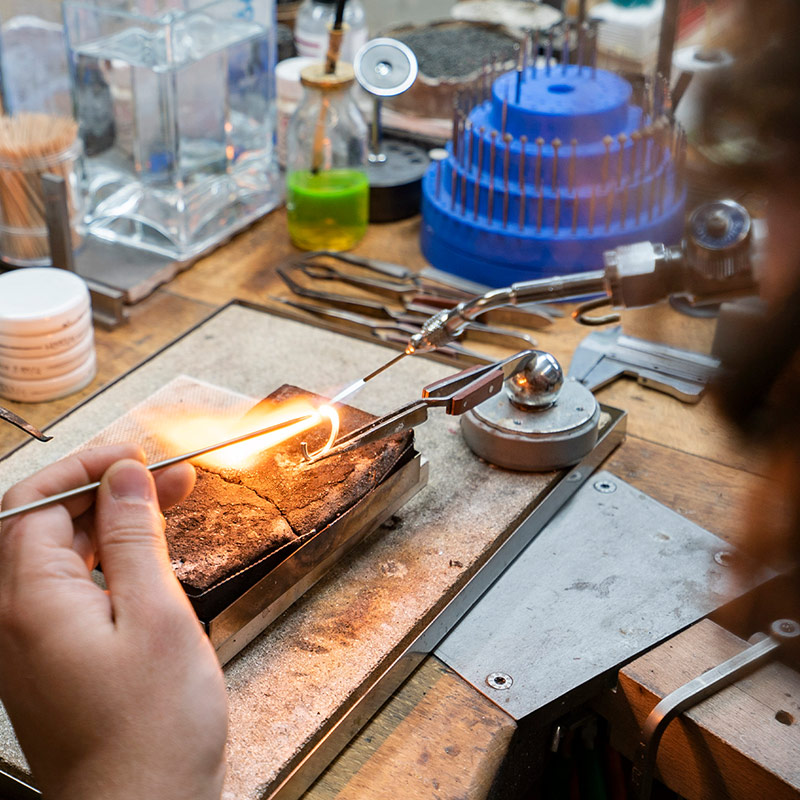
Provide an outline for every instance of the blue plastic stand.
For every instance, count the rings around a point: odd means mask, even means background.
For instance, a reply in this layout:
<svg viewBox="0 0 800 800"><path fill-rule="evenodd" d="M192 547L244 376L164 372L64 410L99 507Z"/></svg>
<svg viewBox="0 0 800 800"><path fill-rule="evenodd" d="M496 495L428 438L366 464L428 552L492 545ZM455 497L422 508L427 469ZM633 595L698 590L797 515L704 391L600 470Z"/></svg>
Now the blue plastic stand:
<svg viewBox="0 0 800 800"><path fill-rule="evenodd" d="M620 245L646 240L671 243L679 241L683 230L685 193L682 176L682 144L666 117L653 120L631 101L631 84L612 72L574 65L555 65L526 71L518 88L517 72L506 73L495 81L488 101L477 104L454 125L457 141L448 145L449 158L431 165L423 180L423 220L421 243L424 255L437 268L492 286L505 286L513 282L602 268L602 252Z"/></svg>

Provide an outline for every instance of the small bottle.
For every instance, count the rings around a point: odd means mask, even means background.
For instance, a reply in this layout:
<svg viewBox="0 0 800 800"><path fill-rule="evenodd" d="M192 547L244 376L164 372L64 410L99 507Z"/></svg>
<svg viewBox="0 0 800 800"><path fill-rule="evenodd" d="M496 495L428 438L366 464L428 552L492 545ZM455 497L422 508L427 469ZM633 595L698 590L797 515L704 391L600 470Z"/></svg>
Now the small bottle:
<svg viewBox="0 0 800 800"><path fill-rule="evenodd" d="M354 81L353 65L339 60L334 73L327 74L323 63L310 65L301 71L301 82L305 89L304 96L290 122L287 138L287 207L289 232L294 245L307 250L346 250L355 245L365 234L368 220L369 190L367 171L367 127L350 89Z"/></svg>
<svg viewBox="0 0 800 800"><path fill-rule="evenodd" d="M308 56L323 61L327 53L329 31L334 21L337 0L304 0L297 14L294 31L296 48L299 56ZM339 56L346 62L353 62L356 53L368 38L368 32L364 7L361 0L347 0L344 10L344 20L345 31Z"/></svg>

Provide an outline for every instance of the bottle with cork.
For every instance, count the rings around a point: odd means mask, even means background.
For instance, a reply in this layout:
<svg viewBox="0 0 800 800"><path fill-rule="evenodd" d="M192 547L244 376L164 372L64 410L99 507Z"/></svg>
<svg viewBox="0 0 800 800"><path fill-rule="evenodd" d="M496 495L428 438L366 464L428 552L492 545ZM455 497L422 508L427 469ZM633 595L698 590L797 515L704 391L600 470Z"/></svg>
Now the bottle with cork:
<svg viewBox="0 0 800 800"><path fill-rule="evenodd" d="M342 36L342 14L338 12L330 33L329 48L325 62L308 65L301 73L304 96L291 120L287 136L287 205L289 234L296 247L308 250L345 250L354 246L365 234L368 220L369 192L367 173L368 129L351 91L355 76L352 65L337 58ZM340 1L337 11L343 11L344 3Z"/></svg>

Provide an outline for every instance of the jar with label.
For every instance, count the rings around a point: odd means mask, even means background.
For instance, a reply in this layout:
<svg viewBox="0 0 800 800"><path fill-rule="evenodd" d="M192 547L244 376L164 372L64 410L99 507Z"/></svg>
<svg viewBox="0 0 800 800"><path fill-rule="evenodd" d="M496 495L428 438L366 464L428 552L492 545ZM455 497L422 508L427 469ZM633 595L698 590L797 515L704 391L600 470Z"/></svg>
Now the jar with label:
<svg viewBox="0 0 800 800"><path fill-rule="evenodd" d="M299 56L306 56L323 60L327 53L329 31L335 19L337 0L305 0L298 11L294 29L295 43ZM345 31L341 46L340 57L346 62L353 62L356 53L368 38L368 31L365 11L361 0L346 0L343 19Z"/></svg>
<svg viewBox="0 0 800 800"><path fill-rule="evenodd" d="M303 98L291 120L287 137L287 206L289 233L293 243L304 250L345 250L355 245L365 234L368 220L369 192L367 173L367 126L350 90L355 78L351 64L339 60L334 73L326 73L324 63L307 66L301 73L301 81L305 90Z"/></svg>

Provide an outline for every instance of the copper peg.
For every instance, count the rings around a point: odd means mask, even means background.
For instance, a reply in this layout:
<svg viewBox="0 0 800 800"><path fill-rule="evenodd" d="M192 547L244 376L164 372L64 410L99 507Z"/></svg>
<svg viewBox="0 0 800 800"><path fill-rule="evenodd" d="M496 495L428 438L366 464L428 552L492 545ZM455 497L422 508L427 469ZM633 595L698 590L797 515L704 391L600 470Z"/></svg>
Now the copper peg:
<svg viewBox="0 0 800 800"><path fill-rule="evenodd" d="M536 228L537 234L541 232L542 227L543 211L543 194L541 190L538 192L537 205L537 217Z"/></svg>
<svg viewBox="0 0 800 800"><path fill-rule="evenodd" d="M559 231L560 223L560 205L561 201L560 194L560 189L556 187L555 191L554 212L554 222L553 227L554 231L554 235L558 235Z"/></svg>
<svg viewBox="0 0 800 800"><path fill-rule="evenodd" d="M622 184L623 166L625 147L628 137L623 131L617 137L619 148L617 170L617 184L618 188Z"/></svg>
<svg viewBox="0 0 800 800"><path fill-rule="evenodd" d="M613 185L608 192L606 198L606 205L605 228L606 232L610 230L611 220L615 198L615 190Z"/></svg>
<svg viewBox="0 0 800 800"><path fill-rule="evenodd" d="M537 151L535 169L535 174L534 181L536 190L541 193L542 181L541 179L542 175L542 152L544 143L544 139L541 137L537 137L535 143L537 147Z"/></svg>
<svg viewBox="0 0 800 800"><path fill-rule="evenodd" d="M629 195L629 188L627 184L623 189L622 195L620 215L620 225L621 231L625 229L626 220Z"/></svg>
<svg viewBox="0 0 800 800"><path fill-rule="evenodd" d="M559 149L562 143L559 138L554 138L551 143L551 146L553 150L552 173L552 189L555 193L557 187L558 171L558 155Z"/></svg>
<svg viewBox="0 0 800 800"><path fill-rule="evenodd" d="M506 228L508 221L509 199L509 179L510 149L511 143L513 138L510 133L506 133L503 137L504 142L503 165L503 227Z"/></svg>
<svg viewBox="0 0 800 800"><path fill-rule="evenodd" d="M476 174L474 183L473 206L473 214L474 220L477 220L479 212L480 190L480 182L483 166L483 155L485 127L481 126L478 131L477 161Z"/></svg>
<svg viewBox="0 0 800 800"><path fill-rule="evenodd" d="M605 148L605 153L602 165L602 181L604 185L608 183L609 177L609 172L610 150L613 141L613 137L607 134L603 137L602 141Z"/></svg>
<svg viewBox="0 0 800 800"><path fill-rule="evenodd" d="M573 196L572 209L572 220L571 231L574 236L577 232L578 219L579 211L579 196L577 191L575 191Z"/></svg>
<svg viewBox="0 0 800 800"><path fill-rule="evenodd" d="M631 135L632 147L630 165L630 170L629 181L632 182L635 180L639 149L642 138L640 131L634 130Z"/></svg>
<svg viewBox="0 0 800 800"><path fill-rule="evenodd" d="M525 163L526 155L527 139L527 135L521 135L520 140L519 172L518 176L519 190L519 227L520 231L524 230L525 225L526 207Z"/></svg>
<svg viewBox="0 0 800 800"><path fill-rule="evenodd" d="M570 192L574 190L575 184L576 165L577 159L577 148L578 142L577 138L573 138L570 143L571 151L568 172L568 187Z"/></svg>
<svg viewBox="0 0 800 800"><path fill-rule="evenodd" d="M487 218L488 224L492 225L493 213L494 189L495 173L496 145L496 140L498 133L496 130L492 130L490 134L489 176L488 200L487 207Z"/></svg>
<svg viewBox="0 0 800 800"><path fill-rule="evenodd" d="M592 186L590 198L588 222L588 231L590 235L593 234L596 208L596 187Z"/></svg>

